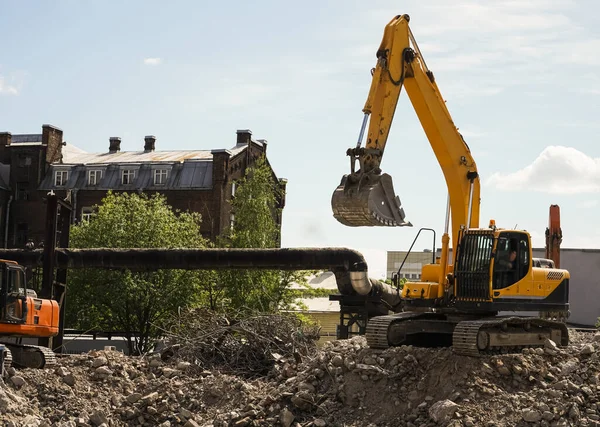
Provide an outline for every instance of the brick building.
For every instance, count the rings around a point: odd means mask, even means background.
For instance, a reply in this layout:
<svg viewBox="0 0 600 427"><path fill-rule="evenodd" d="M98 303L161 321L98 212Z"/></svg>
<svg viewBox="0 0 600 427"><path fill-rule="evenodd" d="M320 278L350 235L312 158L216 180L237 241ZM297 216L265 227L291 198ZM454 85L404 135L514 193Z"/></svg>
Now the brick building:
<svg viewBox="0 0 600 427"><path fill-rule="evenodd" d="M120 151L121 138L109 137L106 152L88 153L64 142L62 130L50 125L42 125L42 134L13 135L7 132L0 133L0 234L4 248L20 248L29 240L38 246L44 239L45 216L44 197L50 190L62 197L69 195L73 210L72 223L93 214L93 206L100 203L109 189L115 192L158 192L165 195L168 203L176 209L201 213L202 217L201 232L207 238L213 240L234 220L231 212L230 201L235 192L235 181L244 175L247 167L255 162L257 158L266 153L267 140L253 140L251 130L238 130L236 144L230 149L196 150L156 150L157 140L155 136L147 136L141 141L139 151ZM278 207L284 207L286 180L277 178L273 171L273 178L284 191ZM275 218L281 228L281 213Z"/></svg>

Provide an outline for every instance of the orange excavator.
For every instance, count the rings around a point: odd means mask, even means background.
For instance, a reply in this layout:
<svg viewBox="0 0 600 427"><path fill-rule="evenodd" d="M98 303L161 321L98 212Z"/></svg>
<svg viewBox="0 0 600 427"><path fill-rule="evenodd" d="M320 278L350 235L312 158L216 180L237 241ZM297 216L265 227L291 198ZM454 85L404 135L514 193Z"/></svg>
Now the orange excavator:
<svg viewBox="0 0 600 427"><path fill-rule="evenodd" d="M13 365L20 367L33 368L42 368L52 366L56 362L54 352L49 348L36 345L23 343L23 339L32 338L47 338L56 336L59 332L59 306L56 300L38 298L35 291L26 287L25 268L14 261L0 259L0 350L2 357L4 370Z"/></svg>

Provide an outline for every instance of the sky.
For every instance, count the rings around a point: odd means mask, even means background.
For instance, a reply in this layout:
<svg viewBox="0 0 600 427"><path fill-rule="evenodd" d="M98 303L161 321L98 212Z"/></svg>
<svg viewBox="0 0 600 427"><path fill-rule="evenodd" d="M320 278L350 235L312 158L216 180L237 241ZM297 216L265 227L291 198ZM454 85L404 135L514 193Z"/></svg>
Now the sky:
<svg viewBox="0 0 600 427"><path fill-rule="evenodd" d="M142 150L144 135L155 134L157 150L211 149L234 147L237 129L251 129L254 138L268 140L267 155L278 177L288 179L286 204L283 215L282 247L349 247L364 254L372 278L385 277L386 251L408 249L420 227L436 228L439 246L444 223L447 188L440 169L406 93L400 95L381 167L391 177L412 228L345 227L332 217L331 195L350 165L345 150L356 145L376 52L385 26L396 14L410 14L412 31L456 124L472 151L481 179L481 226L486 226L492 217L499 227L529 230L535 247L543 247L550 204L560 205L564 248L599 248L600 232L597 222L600 197L600 28L595 21L600 9L598 0L458 0L403 1L313 0L301 2L265 1L92 1L14 2L0 0L0 132L39 133L43 123L63 128L65 142L89 152L106 152L110 136L121 136L123 151ZM431 235L424 234L415 244L417 251L431 247Z"/></svg>

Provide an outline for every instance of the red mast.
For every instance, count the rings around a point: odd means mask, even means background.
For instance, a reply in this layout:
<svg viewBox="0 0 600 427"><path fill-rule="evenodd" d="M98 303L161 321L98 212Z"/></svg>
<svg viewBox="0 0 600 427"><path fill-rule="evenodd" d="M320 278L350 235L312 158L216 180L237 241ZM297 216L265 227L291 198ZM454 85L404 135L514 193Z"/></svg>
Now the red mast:
<svg viewBox="0 0 600 427"><path fill-rule="evenodd" d="M560 224L560 210L559 206L554 204L550 206L549 215L549 223L546 232L546 258L553 260L556 268L560 268L560 247L562 240L562 232Z"/></svg>

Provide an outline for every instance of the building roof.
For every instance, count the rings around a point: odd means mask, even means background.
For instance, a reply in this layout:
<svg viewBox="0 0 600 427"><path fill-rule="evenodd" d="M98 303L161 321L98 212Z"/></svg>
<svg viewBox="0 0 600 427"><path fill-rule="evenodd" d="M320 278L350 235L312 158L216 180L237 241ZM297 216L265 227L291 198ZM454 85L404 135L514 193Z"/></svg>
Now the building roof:
<svg viewBox="0 0 600 427"><path fill-rule="evenodd" d="M299 301L307 306L307 312L332 312L339 311L339 303L336 301L330 301L328 297L317 297L315 298L300 298ZM330 294L337 294L339 293L334 273L330 271L327 271L311 276L307 278L307 283L309 287L316 288L322 288L331 290ZM290 286L291 289L305 289L305 287L293 282Z"/></svg>
<svg viewBox="0 0 600 427"><path fill-rule="evenodd" d="M330 301L328 297L319 297L315 298L303 298L299 300L307 306L306 312L339 312L340 308L340 305L338 301Z"/></svg>
<svg viewBox="0 0 600 427"><path fill-rule="evenodd" d="M63 156L61 162L52 164L48 173L40 184L39 189L43 190L58 189L115 190L141 190L208 189L212 188L213 152L227 152L233 157L247 150L247 144L239 144L230 149L204 150L141 151L123 151L99 153L89 153L71 144L66 144L62 151ZM166 183L159 185L154 185L154 173L155 169L168 169L168 177ZM56 187L55 182L55 172L61 170L69 170L68 180L64 186ZM102 170L102 177L98 184L92 186L88 185L89 170ZM134 181L130 184L122 185L122 175L124 169L134 169L136 173ZM251 140L258 145L263 145L262 142Z"/></svg>
<svg viewBox="0 0 600 427"><path fill-rule="evenodd" d="M38 188L44 190L56 189L55 180L55 172L61 170L69 170L68 180L60 189L115 190L156 190L179 189L212 189L212 161L208 160L200 161L186 161L185 162L168 164L163 163L159 166L151 164L108 164L92 167L85 165L74 165L53 164ZM167 181L161 185L154 185L154 169L168 169ZM97 185L88 186L88 174L89 170L102 170L102 177ZM131 184L122 184L123 170L135 169L135 178Z"/></svg>
<svg viewBox="0 0 600 427"><path fill-rule="evenodd" d="M147 163L170 162L182 162L188 160L206 160L211 161L213 156L212 150L184 150L162 151L119 151L115 153L106 152L104 153L88 153L72 145L68 145L63 148L63 159L62 164L69 165L84 165L103 164L126 163ZM227 150L233 157L246 149L247 145L239 145Z"/></svg>
<svg viewBox="0 0 600 427"><path fill-rule="evenodd" d="M42 134L15 134L17 135L12 135L11 140L11 144L30 145L42 145Z"/></svg>
<svg viewBox="0 0 600 427"><path fill-rule="evenodd" d="M331 293L337 293L337 284L334 273L330 271L325 271L325 272L307 277L307 285L312 288L319 288L330 289L335 291ZM305 286L300 285L294 282L290 284L290 288L295 289L305 289Z"/></svg>

